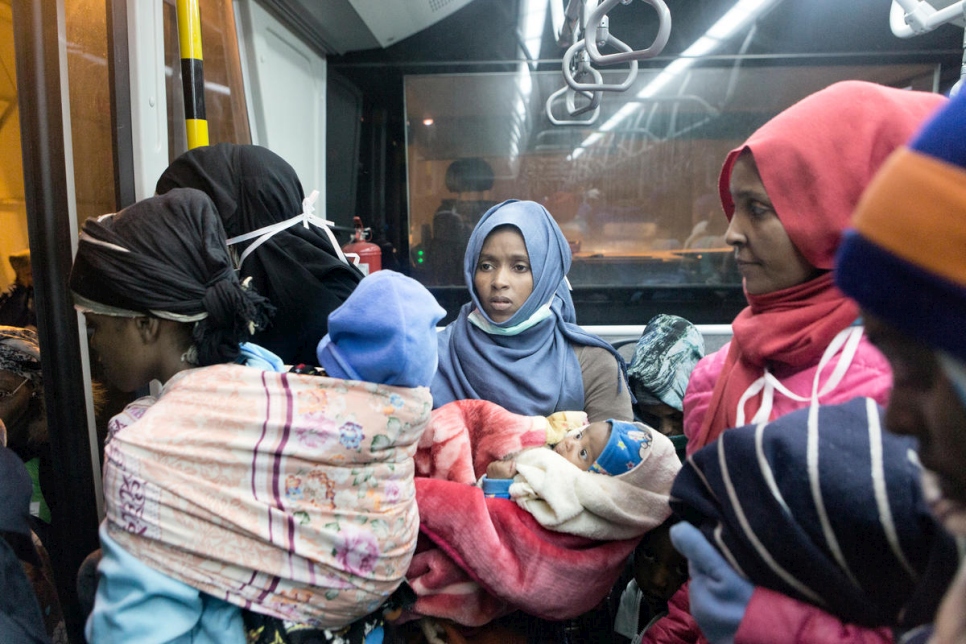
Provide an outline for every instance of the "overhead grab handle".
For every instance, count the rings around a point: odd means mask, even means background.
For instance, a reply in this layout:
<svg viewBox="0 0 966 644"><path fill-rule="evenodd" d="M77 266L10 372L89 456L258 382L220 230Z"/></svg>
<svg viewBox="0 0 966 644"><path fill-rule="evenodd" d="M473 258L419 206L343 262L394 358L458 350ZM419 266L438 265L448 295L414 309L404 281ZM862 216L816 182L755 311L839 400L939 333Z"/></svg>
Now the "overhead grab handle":
<svg viewBox="0 0 966 644"><path fill-rule="evenodd" d="M630 62L652 58L660 54L668 42L671 28L671 13L663 0L643 0L657 11L659 22L658 32L653 42L647 49L635 50L608 34L606 42L621 50L621 53L603 55L599 53L598 44L598 30L606 13L620 2L627 4L630 0L605 0L591 12L586 21L584 39L589 56L592 63L605 66L625 62ZM625 47L615 45L615 41ZM564 69L565 76L567 68L565 64Z"/></svg>
<svg viewBox="0 0 966 644"><path fill-rule="evenodd" d="M599 115L601 92L577 92L569 87L564 86L550 95L545 105L547 117L553 125L587 125L595 123ZM569 116L574 117L592 111L590 117L586 119L559 119L553 115L553 103L564 96ZM586 106L578 108L575 99L577 94L590 99L590 103Z"/></svg>
<svg viewBox="0 0 966 644"><path fill-rule="evenodd" d="M564 93L567 112L572 116L577 116L592 110L599 108L602 94L602 91L588 92L578 91L571 88L566 88L569 90ZM576 99L578 95L588 99L588 104L582 107L578 107Z"/></svg>
<svg viewBox="0 0 966 644"><path fill-rule="evenodd" d="M570 47L564 54L562 65L563 74L567 85L576 91L606 91L623 92L630 88L636 80L638 72L638 65L637 60L629 60L630 67L624 81L620 83L604 83L601 74L589 64L589 51L585 48L586 40L580 40ZM623 52L633 52L632 48L615 37L609 35L606 43ZM593 74L595 82L591 83L581 83L578 78L587 73Z"/></svg>
<svg viewBox="0 0 966 644"><path fill-rule="evenodd" d="M579 28L579 23L584 4L584 0L569 0L565 10L563 18L564 22L556 35L558 46L562 48L570 46L574 41Z"/></svg>
<svg viewBox="0 0 966 644"><path fill-rule="evenodd" d="M929 32L944 24L963 19L966 15L966 4L961 0L939 10L935 9L927 0L893 0L890 11L890 27L894 35L901 38L908 38Z"/></svg>

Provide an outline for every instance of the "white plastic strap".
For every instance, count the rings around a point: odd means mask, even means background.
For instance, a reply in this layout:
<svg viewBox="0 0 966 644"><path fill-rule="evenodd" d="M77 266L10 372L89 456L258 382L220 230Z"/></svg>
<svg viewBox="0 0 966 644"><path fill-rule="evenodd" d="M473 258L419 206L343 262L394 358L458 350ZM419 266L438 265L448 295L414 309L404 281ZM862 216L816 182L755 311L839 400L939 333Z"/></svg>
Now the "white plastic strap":
<svg viewBox="0 0 966 644"><path fill-rule="evenodd" d="M818 404L820 398L835 390L851 365L855 355L863 333L862 327L854 326L843 330L832 340L819 361L813 381L811 395L807 398L791 391L765 368L762 376L751 384L740 397L736 412L736 426L746 425L744 408L748 401L761 392L762 400L759 408L750 422L758 423L767 421L770 417L774 402L774 396L776 391L793 400ZM841 356L829 378L819 391L819 382L823 371L832 358L841 351Z"/></svg>
<svg viewBox="0 0 966 644"><path fill-rule="evenodd" d="M744 408L747 401L762 391L765 385L768 374L767 367L763 376L753 382L745 391L740 398L737 406L736 415L736 426L742 426L746 424ZM770 414L771 402L768 396L763 396L762 406L759 408L759 412L764 408L767 400L769 412ZM761 421L752 421L756 423Z"/></svg>
<svg viewBox="0 0 966 644"><path fill-rule="evenodd" d="M846 372L852 363L863 334L863 327L855 326L843 330L833 339L821 360L818 367L813 385L813 401L817 404L819 398L834 390L840 383ZM826 365L838 351L842 346L841 355L835 368L823 387L818 391L819 377Z"/></svg>
<svg viewBox="0 0 966 644"><path fill-rule="evenodd" d="M314 215L314 205L319 195L319 190L313 190L311 194L302 201L303 212L289 219L260 228L254 231L227 239L227 245L231 245L257 238L257 240L247 247L240 257L238 264L239 268L253 251L277 233L299 223L307 229L311 224L323 230L328 237L338 257L346 264L350 264L330 228L335 223Z"/></svg>

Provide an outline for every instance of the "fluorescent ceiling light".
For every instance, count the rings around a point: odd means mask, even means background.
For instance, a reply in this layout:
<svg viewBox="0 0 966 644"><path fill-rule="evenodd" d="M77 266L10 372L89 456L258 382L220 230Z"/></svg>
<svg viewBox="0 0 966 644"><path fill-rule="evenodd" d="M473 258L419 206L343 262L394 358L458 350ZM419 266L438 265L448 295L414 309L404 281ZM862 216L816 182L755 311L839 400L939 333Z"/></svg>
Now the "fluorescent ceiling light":
<svg viewBox="0 0 966 644"><path fill-rule="evenodd" d="M644 99L655 96L673 80L694 64L701 57L709 55L719 48L731 37L754 22L763 13L782 0L739 0L735 5L677 58L666 66L659 74L638 92L637 98ZM598 129L603 133L614 129L625 119L640 109L639 103L628 103L612 116ZM585 148L602 137L596 133L585 139L574 153L574 158Z"/></svg>
<svg viewBox="0 0 966 644"><path fill-rule="evenodd" d="M521 18L520 22L523 26L522 38L528 58L535 61L539 59L540 50L545 22L550 0L525 0L520 5Z"/></svg>

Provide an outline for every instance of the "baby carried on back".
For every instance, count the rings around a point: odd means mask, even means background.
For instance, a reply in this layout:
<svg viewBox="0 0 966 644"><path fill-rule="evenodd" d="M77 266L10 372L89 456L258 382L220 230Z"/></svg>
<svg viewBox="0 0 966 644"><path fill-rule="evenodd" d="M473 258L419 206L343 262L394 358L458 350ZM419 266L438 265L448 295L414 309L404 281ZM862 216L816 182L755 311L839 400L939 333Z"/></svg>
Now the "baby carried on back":
<svg viewBox="0 0 966 644"><path fill-rule="evenodd" d="M435 370L435 325L444 313L422 285L387 270L366 278L346 303L329 317L329 333L319 345L319 359L329 377L226 364L186 370L169 379L159 397L138 400L112 421L105 472L106 532L122 549L170 577L234 605L283 620L323 628L340 628L378 609L402 583L415 548L418 526L413 479L413 456L432 409L428 383ZM248 346L276 368L285 370L271 355Z"/></svg>

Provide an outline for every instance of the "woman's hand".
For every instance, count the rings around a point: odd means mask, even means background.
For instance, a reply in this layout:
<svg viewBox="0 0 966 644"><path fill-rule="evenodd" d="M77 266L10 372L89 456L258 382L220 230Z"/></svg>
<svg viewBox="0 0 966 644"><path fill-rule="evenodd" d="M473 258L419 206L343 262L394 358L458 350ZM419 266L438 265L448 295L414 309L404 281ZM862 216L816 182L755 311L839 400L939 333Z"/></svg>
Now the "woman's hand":
<svg viewBox="0 0 966 644"><path fill-rule="evenodd" d="M515 462L511 460L506 460L504 461L494 461L488 465L486 474L489 479L508 479L513 478L516 473L516 469Z"/></svg>
<svg viewBox="0 0 966 644"><path fill-rule="evenodd" d="M673 546L689 560L690 582L689 588L691 613L708 640L714 644L733 642L754 590L754 585L738 574L695 526L682 521L671 528L670 533Z"/></svg>

